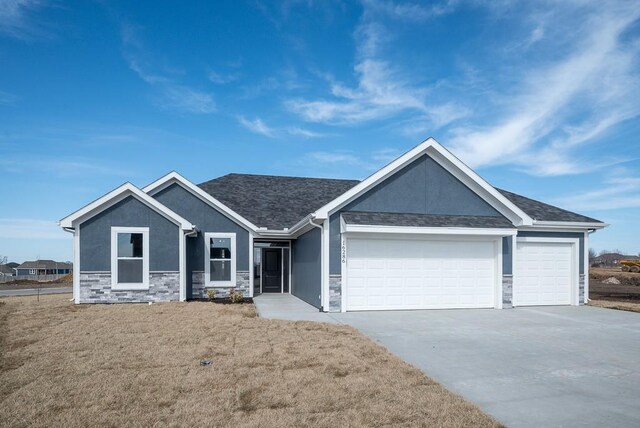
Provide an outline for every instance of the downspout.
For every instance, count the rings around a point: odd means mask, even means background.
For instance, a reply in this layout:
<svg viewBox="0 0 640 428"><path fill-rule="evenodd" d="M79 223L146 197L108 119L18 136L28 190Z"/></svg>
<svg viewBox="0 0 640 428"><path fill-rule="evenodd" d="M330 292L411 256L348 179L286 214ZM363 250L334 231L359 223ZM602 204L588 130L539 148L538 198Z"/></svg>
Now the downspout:
<svg viewBox="0 0 640 428"><path fill-rule="evenodd" d="M75 228L63 227L63 231L71 233L75 235ZM72 297L69 301L75 302L75 284L72 283ZM79 275L79 271L77 274L76 272L76 268L78 268L74 266L73 274L73 278L75 275ZM74 246L74 252L75 250L75 244ZM74 255L74 261L75 259L75 253ZM75 279L72 280L75 282Z"/></svg>
<svg viewBox="0 0 640 428"><path fill-rule="evenodd" d="M324 229L322 225L319 225L313 222L315 215L312 214L309 220L309 224L321 230L320 240L321 240L320 256L321 260L321 285L320 306L319 311L323 313L323 294L325 290L324 265L326 262L324 259L324 244L323 233Z"/></svg>

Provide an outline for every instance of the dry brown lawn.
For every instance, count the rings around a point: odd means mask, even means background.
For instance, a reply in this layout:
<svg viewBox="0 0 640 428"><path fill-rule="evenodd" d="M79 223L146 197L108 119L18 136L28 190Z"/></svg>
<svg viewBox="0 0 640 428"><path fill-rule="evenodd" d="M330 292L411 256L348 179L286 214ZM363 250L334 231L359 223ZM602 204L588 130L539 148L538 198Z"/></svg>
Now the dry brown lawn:
<svg viewBox="0 0 640 428"><path fill-rule="evenodd" d="M252 426L275 427L327 426L498 426L497 422L470 403L446 390L413 367L403 362L350 327L308 322L275 321L257 318L253 305L223 305L199 302L146 305L72 305L68 294L42 297L14 297L0 300L0 426ZM200 359L212 359L212 366L199 366Z"/></svg>
<svg viewBox="0 0 640 428"><path fill-rule="evenodd" d="M601 307L603 308L621 310L635 312L640 312L640 302L634 301L625 301L603 300L597 300L591 299L588 304L591 306Z"/></svg>

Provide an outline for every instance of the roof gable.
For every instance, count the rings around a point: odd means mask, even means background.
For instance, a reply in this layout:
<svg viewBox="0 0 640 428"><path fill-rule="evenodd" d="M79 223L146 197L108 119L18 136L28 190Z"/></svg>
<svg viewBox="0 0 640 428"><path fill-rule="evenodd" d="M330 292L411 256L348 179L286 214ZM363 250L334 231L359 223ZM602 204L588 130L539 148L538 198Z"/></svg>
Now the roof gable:
<svg viewBox="0 0 640 428"><path fill-rule="evenodd" d="M343 207L341 211L355 211L447 215L458 215L500 217L505 218L498 211L464 184L428 155L423 154Z"/></svg>
<svg viewBox="0 0 640 428"><path fill-rule="evenodd" d="M154 199L132 184L128 182L101 197L59 221L59 225L64 228L73 228L79 223L91 218L128 197L133 197L151 209L157 212L166 218L180 226L184 230L191 231L196 227L192 224Z"/></svg>
<svg viewBox="0 0 640 428"><path fill-rule="evenodd" d="M522 210L498 191L432 138L430 138L388 164L340 196L315 211L316 218L325 219L331 214L389 178L420 157L426 154L462 183L470 189L498 212L507 218L516 226L533 224L533 220Z"/></svg>

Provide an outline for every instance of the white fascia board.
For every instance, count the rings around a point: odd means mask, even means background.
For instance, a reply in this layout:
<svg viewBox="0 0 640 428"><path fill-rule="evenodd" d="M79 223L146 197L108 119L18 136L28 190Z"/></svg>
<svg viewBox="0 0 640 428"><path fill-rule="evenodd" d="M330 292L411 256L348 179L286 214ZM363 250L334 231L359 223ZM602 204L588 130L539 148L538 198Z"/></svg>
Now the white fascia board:
<svg viewBox="0 0 640 428"><path fill-rule="evenodd" d="M573 222L551 221L535 221L530 230L535 230L540 228L559 229L602 229L610 225L606 223L596 222Z"/></svg>
<svg viewBox="0 0 640 428"><path fill-rule="evenodd" d="M381 182L422 155L427 153L438 163L478 194L488 203L512 221L515 226L533 224L533 219L504 196L440 144L434 138L430 137L428 139L388 164L340 196L319 209L315 213L315 217L322 219L328 218L330 214ZM443 163L442 159L448 161Z"/></svg>
<svg viewBox="0 0 640 428"><path fill-rule="evenodd" d="M128 182L101 197L59 221L59 225L63 228L75 228L75 225L101 212L127 197L132 196L138 200L176 224L186 231L192 231L195 226L132 184Z"/></svg>
<svg viewBox="0 0 640 428"><path fill-rule="evenodd" d="M513 236L517 234L517 229L489 228L428 227L385 226L359 225L347 224L345 223L341 225L341 233L374 233L428 235L467 235L490 236Z"/></svg>
<svg viewBox="0 0 640 428"><path fill-rule="evenodd" d="M178 183L199 198L237 223L243 226L252 232L256 232L258 227L240 215L184 177L175 171L172 171L164 176L143 188L144 192L152 196L162 190L174 183Z"/></svg>

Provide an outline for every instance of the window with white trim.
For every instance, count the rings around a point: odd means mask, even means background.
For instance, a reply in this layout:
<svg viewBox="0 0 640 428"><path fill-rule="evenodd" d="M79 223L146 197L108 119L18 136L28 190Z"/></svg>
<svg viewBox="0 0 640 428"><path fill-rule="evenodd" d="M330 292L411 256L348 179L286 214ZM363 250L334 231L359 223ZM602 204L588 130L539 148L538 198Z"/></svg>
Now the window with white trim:
<svg viewBox="0 0 640 428"><path fill-rule="evenodd" d="M235 248L236 240L236 233L205 233L205 285L211 287L235 287L236 283L236 252Z"/></svg>
<svg viewBox="0 0 640 428"><path fill-rule="evenodd" d="M112 285L112 289L130 290L149 289L149 228L123 227L112 227L112 259L111 263Z"/></svg>

